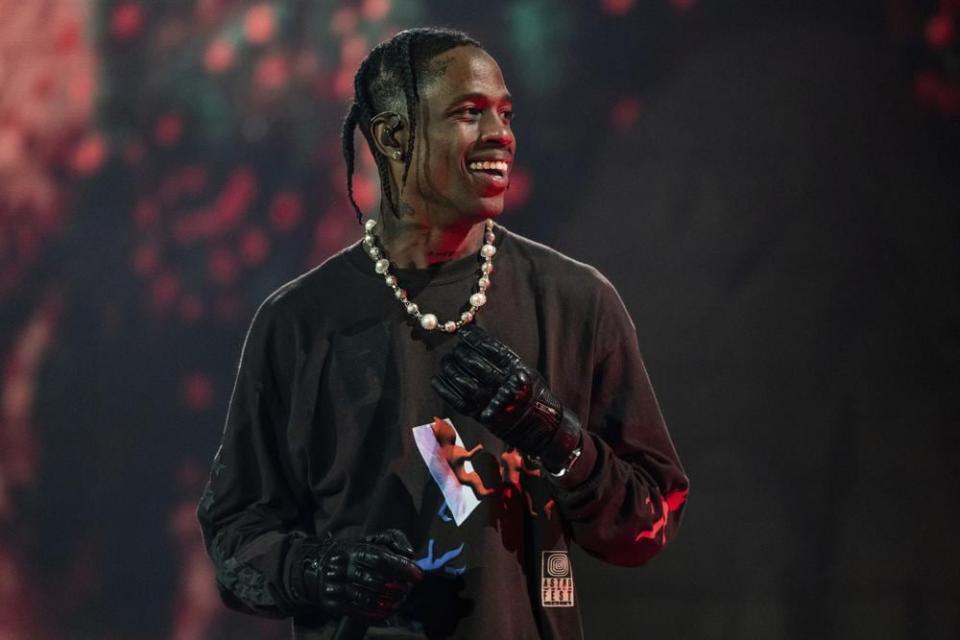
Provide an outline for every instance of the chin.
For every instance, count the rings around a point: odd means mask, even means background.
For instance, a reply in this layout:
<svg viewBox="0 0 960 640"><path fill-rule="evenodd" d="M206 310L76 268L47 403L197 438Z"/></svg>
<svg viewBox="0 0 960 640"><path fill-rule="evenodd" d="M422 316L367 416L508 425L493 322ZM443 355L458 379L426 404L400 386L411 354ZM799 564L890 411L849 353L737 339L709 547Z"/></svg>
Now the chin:
<svg viewBox="0 0 960 640"><path fill-rule="evenodd" d="M500 194L496 196L486 198L482 198L477 209L477 215L483 219L497 218L504 212L504 195Z"/></svg>
<svg viewBox="0 0 960 640"><path fill-rule="evenodd" d="M502 193L495 196L472 198L451 203L453 205L442 218L442 224L460 224L465 222L472 225L490 219L496 219L504 212L504 198Z"/></svg>

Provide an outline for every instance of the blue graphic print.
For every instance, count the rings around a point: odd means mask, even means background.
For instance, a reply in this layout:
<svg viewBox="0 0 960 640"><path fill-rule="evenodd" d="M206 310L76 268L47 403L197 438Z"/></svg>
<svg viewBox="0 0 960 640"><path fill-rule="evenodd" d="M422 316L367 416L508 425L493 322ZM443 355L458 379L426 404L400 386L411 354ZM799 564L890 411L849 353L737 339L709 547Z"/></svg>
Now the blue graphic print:
<svg viewBox="0 0 960 640"><path fill-rule="evenodd" d="M457 576L462 575L465 571L465 567L454 567L446 565L452 560L460 555L464 548L464 544L443 554L439 557L434 556L435 539L429 539L427 554L424 558L417 560L416 563L420 568L426 572L435 571L442 571L448 575Z"/></svg>

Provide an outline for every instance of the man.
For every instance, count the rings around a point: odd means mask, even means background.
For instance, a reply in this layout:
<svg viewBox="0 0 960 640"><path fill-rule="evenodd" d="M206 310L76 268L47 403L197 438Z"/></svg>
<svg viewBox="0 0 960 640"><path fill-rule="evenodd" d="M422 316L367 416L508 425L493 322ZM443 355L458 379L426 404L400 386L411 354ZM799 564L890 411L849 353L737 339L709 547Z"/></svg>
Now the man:
<svg viewBox="0 0 960 640"><path fill-rule="evenodd" d="M511 99L495 60L462 32L415 28L377 46L361 64L343 138L351 203L352 187L354 129L359 127L377 162L383 193L380 219L364 223L364 239L274 292L260 307L247 335L223 437L198 513L223 600L233 609L266 616L293 616L295 637L328 638L352 625L354 636L402 638L581 638L574 572L567 558L571 539L595 556L620 565L641 565L661 549L677 530L688 484L662 420L639 353L634 327L613 286L595 270L497 226L515 155Z"/></svg>

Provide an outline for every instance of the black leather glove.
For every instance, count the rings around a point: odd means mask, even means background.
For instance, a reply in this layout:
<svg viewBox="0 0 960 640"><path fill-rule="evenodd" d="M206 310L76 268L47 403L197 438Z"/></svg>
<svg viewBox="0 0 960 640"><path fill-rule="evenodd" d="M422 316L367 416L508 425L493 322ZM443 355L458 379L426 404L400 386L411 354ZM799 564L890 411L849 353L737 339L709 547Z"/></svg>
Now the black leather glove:
<svg viewBox="0 0 960 640"><path fill-rule="evenodd" d="M431 385L438 394L458 411L475 418L508 444L539 463L552 473L564 473L580 453L581 430L579 420L575 414L564 407L547 386L540 373L525 364L513 350L472 323L459 330L461 339L452 352L441 359L442 373L432 378Z"/></svg>
<svg viewBox="0 0 960 640"><path fill-rule="evenodd" d="M298 557L291 568L290 589L295 598L302 603L318 606L332 616L348 616L370 621L380 620L393 613L413 586L423 578L423 572L413 560L414 551L405 535L397 529L390 529L380 533L366 536L357 541L338 541L330 537L321 541L305 543L298 551Z"/></svg>

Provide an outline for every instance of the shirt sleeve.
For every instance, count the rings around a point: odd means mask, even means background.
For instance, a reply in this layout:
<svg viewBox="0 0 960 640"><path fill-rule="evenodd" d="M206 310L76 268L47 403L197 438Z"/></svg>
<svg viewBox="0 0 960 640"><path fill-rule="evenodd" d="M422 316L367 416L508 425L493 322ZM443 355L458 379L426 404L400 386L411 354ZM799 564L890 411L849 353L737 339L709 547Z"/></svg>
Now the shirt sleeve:
<svg viewBox="0 0 960 640"><path fill-rule="evenodd" d="M584 430L581 455L567 476L554 481L557 503L575 541L590 554L611 563L624 566L642 565L658 553L677 534L690 484L669 435L640 353L634 325L615 289L605 279L599 306L597 343L601 348L593 369L592 388L587 416L580 416Z"/></svg>
<svg viewBox="0 0 960 640"><path fill-rule="evenodd" d="M285 617L295 614L299 603L288 587L288 562L308 538L303 512L291 489L289 465L284 453L287 418L289 414L289 381L283 372L293 370L296 360L292 334L281 329L275 305L269 298L257 311L245 340L220 446L215 454L209 479L198 505L197 513L206 549L214 565L218 589L223 602L231 609L268 617Z"/></svg>

